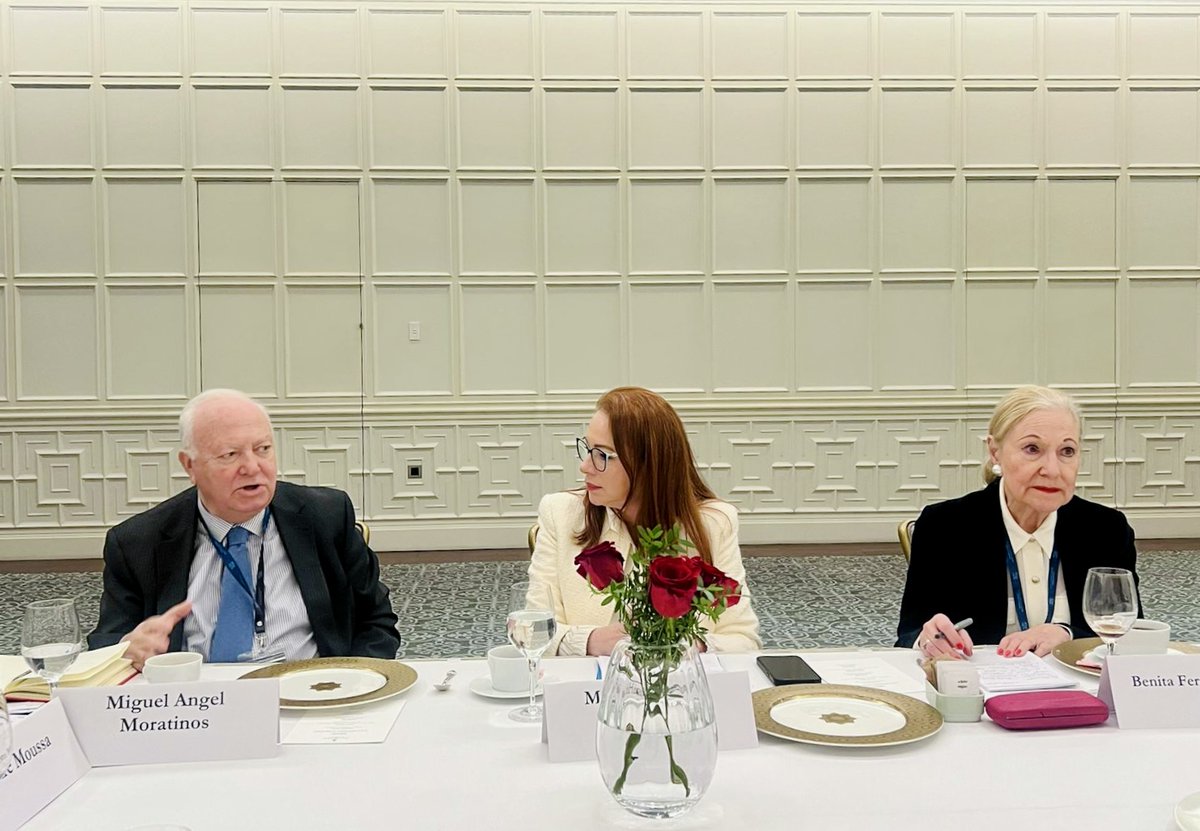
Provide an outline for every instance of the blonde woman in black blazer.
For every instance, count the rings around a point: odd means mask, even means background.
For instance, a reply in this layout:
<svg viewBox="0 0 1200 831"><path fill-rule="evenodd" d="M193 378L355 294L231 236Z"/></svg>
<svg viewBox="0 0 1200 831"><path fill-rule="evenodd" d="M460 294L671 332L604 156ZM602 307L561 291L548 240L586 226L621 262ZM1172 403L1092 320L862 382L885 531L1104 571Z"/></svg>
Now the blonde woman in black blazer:
<svg viewBox="0 0 1200 831"><path fill-rule="evenodd" d="M997 651L1005 656L1044 655L1071 638L1094 636L1082 616L1082 593L1088 569L1102 565L1136 570L1134 533L1122 513L1074 495L1080 449L1080 415L1074 401L1060 391L1031 386L1014 390L997 405L990 422L984 489L923 509L913 531L911 558L897 628L897 646L917 646L926 655L970 656L975 644L998 644ZM969 618L975 622L964 630L955 631L954 622Z"/></svg>

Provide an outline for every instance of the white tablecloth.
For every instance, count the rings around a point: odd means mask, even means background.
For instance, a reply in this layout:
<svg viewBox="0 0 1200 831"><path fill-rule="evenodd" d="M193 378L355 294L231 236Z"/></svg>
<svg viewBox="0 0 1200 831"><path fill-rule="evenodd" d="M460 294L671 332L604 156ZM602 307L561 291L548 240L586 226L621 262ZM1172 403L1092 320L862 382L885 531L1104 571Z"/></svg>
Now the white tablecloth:
<svg viewBox="0 0 1200 831"><path fill-rule="evenodd" d="M482 699L468 690L469 681L487 672L485 661L413 662L420 676L385 744L344 746L283 746L277 759L255 761L96 768L25 826L28 831L117 831L151 823L179 823L195 831L237 831L241 829L475 829L482 831L635 828L849 831L886 829L990 831L1174 829L1173 805L1200 786L1200 731L1120 730L1111 724L1078 730L1008 732L990 723L948 724L929 740L893 748L823 748L762 736L759 748L721 752L712 788L690 815L668 823L652 823L624 813L606 793L595 762L549 763L538 726L519 726L505 716L517 702ZM550 659L546 671L561 678L588 677L595 666L585 659ZM726 669L750 669L753 689L768 685L749 656L723 656ZM910 651L862 653L882 656L907 672L916 673ZM442 694L431 687L452 667L459 671L451 690Z"/></svg>

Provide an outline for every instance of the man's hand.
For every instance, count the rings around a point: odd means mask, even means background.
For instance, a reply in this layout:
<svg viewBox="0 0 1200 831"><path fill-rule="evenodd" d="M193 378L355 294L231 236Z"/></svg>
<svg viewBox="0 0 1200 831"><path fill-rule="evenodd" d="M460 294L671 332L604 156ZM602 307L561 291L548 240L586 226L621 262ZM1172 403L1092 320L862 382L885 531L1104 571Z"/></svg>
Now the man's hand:
<svg viewBox="0 0 1200 831"><path fill-rule="evenodd" d="M129 644L124 656L131 660L134 668L141 672L146 659L155 655L168 652L170 634L177 624L190 614L192 606L191 602L186 600L168 609L164 614L149 617L120 640Z"/></svg>

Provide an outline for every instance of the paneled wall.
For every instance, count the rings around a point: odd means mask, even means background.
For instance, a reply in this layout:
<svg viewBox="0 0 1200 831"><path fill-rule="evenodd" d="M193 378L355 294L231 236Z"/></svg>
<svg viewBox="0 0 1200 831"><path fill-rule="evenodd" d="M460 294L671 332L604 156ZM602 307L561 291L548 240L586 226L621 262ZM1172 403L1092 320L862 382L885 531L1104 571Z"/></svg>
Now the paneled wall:
<svg viewBox="0 0 1200 831"><path fill-rule="evenodd" d="M1086 404L1082 493L1127 509L1142 535L1200 535L1200 5L658 2L21 2L2 0L0 33L0 558L97 554L104 528L187 486L174 455L174 414L203 386L237 386L262 397L277 418L282 476L348 489L383 549L519 545L541 495L576 481L572 442L599 392L625 382L655 387L679 406L711 483L741 509L747 542L888 539L898 519L976 486L988 410L1004 389L1027 380L1070 387Z"/></svg>

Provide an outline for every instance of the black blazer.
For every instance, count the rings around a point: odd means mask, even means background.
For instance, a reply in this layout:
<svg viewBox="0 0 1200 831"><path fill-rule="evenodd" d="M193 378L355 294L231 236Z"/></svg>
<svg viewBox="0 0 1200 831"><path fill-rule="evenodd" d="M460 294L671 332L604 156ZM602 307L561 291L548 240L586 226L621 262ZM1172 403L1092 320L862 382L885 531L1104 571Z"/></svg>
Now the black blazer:
<svg viewBox="0 0 1200 831"><path fill-rule="evenodd" d="M395 658L399 642L388 590L379 580L378 560L354 525L353 506L345 492L327 488L299 486L278 481L271 509L308 613L320 656L363 656ZM105 540L103 586L98 626L87 638L90 648L112 645L143 621L186 599L189 572L194 553L199 514L194 486L147 511L110 528ZM182 650L183 623L170 634L170 651Z"/></svg>
<svg viewBox="0 0 1200 831"><path fill-rule="evenodd" d="M975 644L996 644L1004 637L1007 627L1009 579L1006 563L1006 530L1000 505L997 480L983 489L956 499L925 507L913 530L911 556L901 605L896 646L911 647L925 622L939 611L955 621L970 617L975 621L966 629ZM1083 618L1082 605L1083 588L1088 569L1101 566L1126 568L1136 573L1136 554L1133 531L1122 512L1075 496L1057 511L1054 545L1058 550L1074 638L1095 636Z"/></svg>

